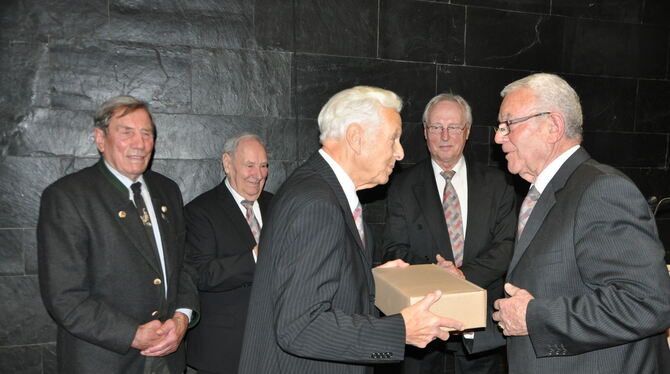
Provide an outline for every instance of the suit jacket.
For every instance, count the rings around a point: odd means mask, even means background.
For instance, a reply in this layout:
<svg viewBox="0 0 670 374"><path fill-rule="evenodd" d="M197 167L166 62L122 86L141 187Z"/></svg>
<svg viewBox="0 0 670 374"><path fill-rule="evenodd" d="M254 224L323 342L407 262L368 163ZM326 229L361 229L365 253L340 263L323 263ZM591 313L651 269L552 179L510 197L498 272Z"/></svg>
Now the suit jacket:
<svg viewBox="0 0 670 374"><path fill-rule="evenodd" d="M251 251L256 243L247 221L227 186L223 182L198 197L186 205L185 212L187 232L185 261L192 270L199 292L201 307L201 316L199 324L189 331L187 338L187 364L196 368L210 372L233 373L237 371L252 281L256 265ZM258 198L262 218L267 218L267 209L273 194L263 191Z"/></svg>
<svg viewBox="0 0 670 374"><path fill-rule="evenodd" d="M401 314L379 319L375 316L374 297L375 288L371 270L371 254L373 244L370 231L366 230L366 245L362 244L343 190L327 162L317 153L288 178L274 197L268 218L261 237L259 255L250 302L239 372L243 374L274 373L298 374L303 373L358 373L371 372L369 364L401 360L404 352L405 328Z"/></svg>
<svg viewBox="0 0 670 374"><path fill-rule="evenodd" d="M507 278L512 284L528 290L536 298L528 304L526 318L529 336L507 337L510 374L525 373L666 373L670 354L663 333L670 324L670 280L663 259L663 247L659 240L653 216L645 200L634 184L619 171L592 160L584 149L580 148L565 162L540 196L517 243Z"/></svg>
<svg viewBox="0 0 670 374"><path fill-rule="evenodd" d="M484 288L492 286L500 286L511 259L516 225L516 198L513 188L502 171L477 163L467 161L468 209L467 226L465 238L462 270L468 280ZM454 261L450 240L441 201L438 193L430 157L398 175L390 185L387 203L387 218L383 242L384 260L402 259L413 264L434 263L437 253L449 261Z"/></svg>
<svg viewBox="0 0 670 374"><path fill-rule="evenodd" d="M111 173L101 159L97 164L62 178L46 188L41 197L40 215L37 229L39 278L44 304L58 325L57 348L59 373L143 373L145 358L137 350L130 347L138 326L155 319L163 321L172 317L177 308L189 308L194 311L193 320L197 320L198 305L196 288L190 277L182 268L184 240L185 233L180 190L174 182L158 173L147 171L144 175L145 183L150 192L161 234L167 274L168 293L166 298L161 267L127 189ZM185 367L183 344L176 352L166 356L166 361L172 373L180 373Z"/></svg>
<svg viewBox="0 0 670 374"><path fill-rule="evenodd" d="M487 316L493 312L492 302L503 296L503 279L511 259L517 219L516 210L516 195L505 174L499 170L466 160L468 197L468 213L462 270L467 280L487 289ZM383 248L385 261L400 258L412 264L434 263L437 253L449 261L454 261L448 231L430 157L398 175L390 185L387 203L387 215ZM479 352L503 345L505 341L492 320L488 319L485 331L479 330L476 334L492 334L488 339L462 339L470 349ZM466 350L457 340L451 339L448 343L449 349L462 353ZM431 345L427 349L440 349Z"/></svg>

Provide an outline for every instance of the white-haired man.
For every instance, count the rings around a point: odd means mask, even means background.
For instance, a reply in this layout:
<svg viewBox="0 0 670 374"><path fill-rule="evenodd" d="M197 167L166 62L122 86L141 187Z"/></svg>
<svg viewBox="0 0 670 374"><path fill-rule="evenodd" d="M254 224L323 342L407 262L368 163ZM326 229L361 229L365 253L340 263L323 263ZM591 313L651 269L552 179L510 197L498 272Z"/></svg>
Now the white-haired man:
<svg viewBox="0 0 670 374"><path fill-rule="evenodd" d="M261 238L258 261L252 291L239 371L244 374L269 373L363 373L372 371L372 364L402 360L406 343L422 347L435 338L446 339L450 335L439 326L461 328L460 322L436 316L427 310L440 296L439 291L428 295L420 302L403 310L400 314L379 318L374 307L374 284L371 272L373 242L369 231L365 228L356 191L386 183L396 161L402 159L403 151L399 141L401 133L400 100L394 93L377 88L360 86L345 90L332 97L322 109L318 119L323 147L290 176L277 193ZM408 266L403 261L395 260L381 266Z"/></svg>
<svg viewBox="0 0 670 374"><path fill-rule="evenodd" d="M615 168L595 162L580 145L582 138L582 114L578 95L562 78L551 74L534 74L506 86L501 93L503 97L495 140L506 154L509 172L520 176L532 184L520 212L516 243L505 286L508 298L496 300L494 318L506 334L510 373L628 373L645 374L668 373L670 356L663 331L670 325L670 280L665 267L663 246L659 240L654 218L644 198L633 182Z"/></svg>

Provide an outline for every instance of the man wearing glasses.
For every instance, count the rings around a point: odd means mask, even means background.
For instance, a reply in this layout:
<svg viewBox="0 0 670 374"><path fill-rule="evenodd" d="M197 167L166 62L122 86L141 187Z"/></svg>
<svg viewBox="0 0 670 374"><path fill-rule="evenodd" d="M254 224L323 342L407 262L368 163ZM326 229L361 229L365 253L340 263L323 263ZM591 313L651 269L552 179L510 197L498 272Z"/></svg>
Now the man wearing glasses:
<svg viewBox="0 0 670 374"><path fill-rule="evenodd" d="M502 295L503 278L511 258L516 224L516 212L515 195L503 172L466 159L462 154L471 129L472 119L470 106L460 95L440 94L428 103L423 114L424 134L431 157L398 175L391 185L387 202L387 216L383 250L385 260L400 258L412 264L437 263L488 290L489 304ZM505 368L504 351L497 350L474 356L465 355L461 337L453 335L449 342L434 341L424 349L407 348L403 369L404 373L499 373ZM491 320L490 330L497 329Z"/></svg>
<svg viewBox="0 0 670 374"><path fill-rule="evenodd" d="M551 74L534 74L510 84L502 90L503 101L499 113L499 123L495 140L505 152L509 171L532 183L521 208L514 253L507 275L505 290L509 297L495 301L493 316L506 336L510 373L661 373L670 371L670 352L665 341L664 330L670 326L670 278L665 267L663 246L659 240L654 218L645 199L632 181L616 169L596 162L580 145L582 138L582 113L578 95L562 78Z"/></svg>

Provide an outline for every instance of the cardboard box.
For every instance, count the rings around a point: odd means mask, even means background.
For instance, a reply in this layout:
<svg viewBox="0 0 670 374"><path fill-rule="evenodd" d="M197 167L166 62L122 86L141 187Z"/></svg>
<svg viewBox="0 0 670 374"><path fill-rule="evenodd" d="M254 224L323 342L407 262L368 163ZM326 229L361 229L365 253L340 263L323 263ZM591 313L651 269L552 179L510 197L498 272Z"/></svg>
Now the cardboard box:
<svg viewBox="0 0 670 374"><path fill-rule="evenodd" d="M438 315L455 319L464 323L464 329L482 328L486 326L487 298L486 290L479 287L470 282L463 280L434 264L426 264L422 265L414 265L404 268L377 268L372 270L376 286L376 305L384 314L389 315L399 313L402 309L419 301L427 294L438 289L442 291L442 297L431 307L430 311Z"/></svg>

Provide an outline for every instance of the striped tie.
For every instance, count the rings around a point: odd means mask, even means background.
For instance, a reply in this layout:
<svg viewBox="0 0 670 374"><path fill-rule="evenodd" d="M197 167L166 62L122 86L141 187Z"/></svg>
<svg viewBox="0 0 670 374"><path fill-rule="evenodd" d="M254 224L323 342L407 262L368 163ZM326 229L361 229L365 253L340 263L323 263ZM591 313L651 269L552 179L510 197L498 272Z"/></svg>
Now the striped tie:
<svg viewBox="0 0 670 374"><path fill-rule="evenodd" d="M524 229L528 219L540 195L539 191L532 185L527 195L524 199L521 208L519 216L518 227L518 231L517 238L520 236Z"/></svg>
<svg viewBox="0 0 670 374"><path fill-rule="evenodd" d="M261 229L257 219L256 218L253 211L253 207L254 201L244 200L240 203L246 208L246 213L245 217L248 223L256 243L258 243Z"/></svg>
<svg viewBox="0 0 670 374"><path fill-rule="evenodd" d="M365 246L365 240L364 227L362 213L363 215L361 203L359 201L358 203L355 209L354 208L353 216L355 223L357 229L362 243L364 248Z"/></svg>
<svg viewBox="0 0 670 374"><path fill-rule="evenodd" d="M442 171L441 174L445 179L446 183L444 191L442 204L451 244L454 260L454 264L461 267L463 260L464 239L463 230L463 225L461 213L460 203L454 187L452 186L451 180L455 174L455 171L450 170L448 171Z"/></svg>

